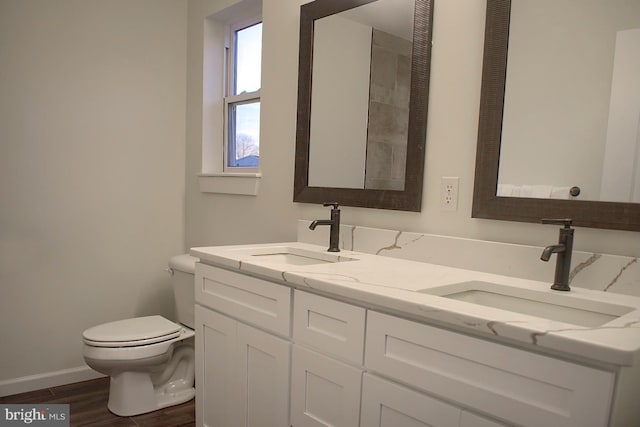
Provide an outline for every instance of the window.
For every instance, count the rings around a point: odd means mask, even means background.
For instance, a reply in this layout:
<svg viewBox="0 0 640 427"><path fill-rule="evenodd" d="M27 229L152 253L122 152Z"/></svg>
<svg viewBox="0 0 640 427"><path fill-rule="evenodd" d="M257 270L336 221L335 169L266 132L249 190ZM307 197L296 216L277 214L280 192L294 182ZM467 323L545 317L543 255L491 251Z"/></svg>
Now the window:
<svg viewBox="0 0 640 427"><path fill-rule="evenodd" d="M262 23L256 20L229 27L229 45L227 49L227 77L226 92L224 100L224 126L225 132L224 172L257 172L259 165L259 150L261 67L262 39Z"/></svg>

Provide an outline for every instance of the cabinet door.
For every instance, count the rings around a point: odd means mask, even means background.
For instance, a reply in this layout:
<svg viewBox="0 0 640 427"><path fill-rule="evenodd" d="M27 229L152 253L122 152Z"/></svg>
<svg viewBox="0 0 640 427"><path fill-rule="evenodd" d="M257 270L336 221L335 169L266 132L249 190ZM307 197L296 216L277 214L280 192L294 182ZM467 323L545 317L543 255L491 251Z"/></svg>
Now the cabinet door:
<svg viewBox="0 0 640 427"><path fill-rule="evenodd" d="M289 374L291 346L289 342L243 324L238 323L237 328L239 373L236 380L239 387L239 403L241 407L240 414L241 418L235 426L249 427L280 426L289 426Z"/></svg>
<svg viewBox="0 0 640 427"><path fill-rule="evenodd" d="M366 427L459 427L461 410L457 408L430 397L382 379L365 372L363 380L361 426Z"/></svg>
<svg viewBox="0 0 640 427"><path fill-rule="evenodd" d="M324 426L347 427L357 427L359 420L361 380L362 371L358 369L294 344L292 362L292 386L291 401L292 407L291 420L293 427L319 427Z"/></svg>
<svg viewBox="0 0 640 427"><path fill-rule="evenodd" d="M196 380L196 425L214 427L231 427L236 425L234 413L238 413L235 386L237 344L236 339L237 322L227 317L196 305L195 312L196 342L195 346Z"/></svg>

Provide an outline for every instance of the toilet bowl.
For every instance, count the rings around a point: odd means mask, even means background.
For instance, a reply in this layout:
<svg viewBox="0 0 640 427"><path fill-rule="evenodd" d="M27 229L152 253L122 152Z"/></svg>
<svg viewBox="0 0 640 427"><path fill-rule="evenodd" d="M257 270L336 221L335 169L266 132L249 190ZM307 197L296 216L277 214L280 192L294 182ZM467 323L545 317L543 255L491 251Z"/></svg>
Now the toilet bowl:
<svg viewBox="0 0 640 427"><path fill-rule="evenodd" d="M170 259L169 265L176 304L177 323L158 315L119 320L92 327L83 332L83 355L86 363L93 369L110 377L110 385L108 407L115 415L130 416L149 412L191 400L195 395L194 380L195 370L193 318L194 300L194 269L197 259L185 254Z"/></svg>

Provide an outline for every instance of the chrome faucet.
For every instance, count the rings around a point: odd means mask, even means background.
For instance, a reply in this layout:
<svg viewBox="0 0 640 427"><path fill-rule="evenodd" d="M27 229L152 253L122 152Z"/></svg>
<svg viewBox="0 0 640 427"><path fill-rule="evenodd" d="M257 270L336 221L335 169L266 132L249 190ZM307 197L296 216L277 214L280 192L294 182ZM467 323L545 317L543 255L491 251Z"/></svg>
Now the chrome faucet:
<svg viewBox="0 0 640 427"><path fill-rule="evenodd" d="M339 245L340 219L340 214L339 205L336 201L331 203L323 203L324 207L332 206L331 213L331 220L315 220L310 224L309 229L314 230L319 225L330 225L330 240L329 245L328 252L340 252Z"/></svg>
<svg viewBox="0 0 640 427"><path fill-rule="evenodd" d="M569 281L569 277L571 269L571 262L574 233L574 229L571 228L572 223L572 219L542 219L541 224L555 224L564 225L559 232L559 240L558 244L548 246L544 248L540 258L543 261L547 262L553 253L557 253L556 267L555 271L554 282L550 289L561 291L570 291Z"/></svg>

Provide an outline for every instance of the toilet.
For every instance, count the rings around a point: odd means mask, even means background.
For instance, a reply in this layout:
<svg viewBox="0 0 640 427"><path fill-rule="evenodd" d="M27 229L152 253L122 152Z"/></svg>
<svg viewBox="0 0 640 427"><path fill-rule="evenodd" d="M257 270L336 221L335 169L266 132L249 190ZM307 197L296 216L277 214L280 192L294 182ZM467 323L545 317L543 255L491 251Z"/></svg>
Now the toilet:
<svg viewBox="0 0 640 427"><path fill-rule="evenodd" d="M88 366L101 373L110 376L110 385L108 407L110 411L119 416L131 416L149 412L191 400L195 395L194 381L195 371L194 344L194 275L195 263L199 260L186 254L174 257L168 262L175 299L178 324L158 315L120 320L99 325L83 331L83 356Z"/></svg>

